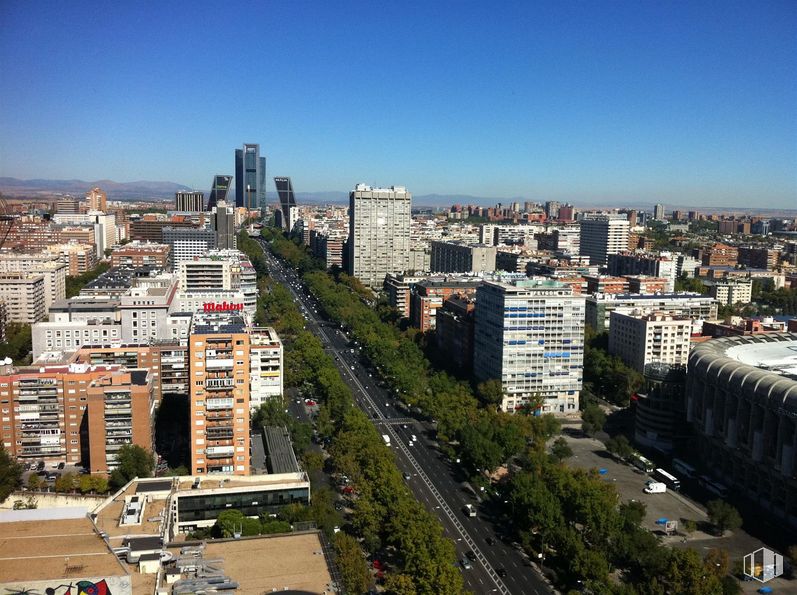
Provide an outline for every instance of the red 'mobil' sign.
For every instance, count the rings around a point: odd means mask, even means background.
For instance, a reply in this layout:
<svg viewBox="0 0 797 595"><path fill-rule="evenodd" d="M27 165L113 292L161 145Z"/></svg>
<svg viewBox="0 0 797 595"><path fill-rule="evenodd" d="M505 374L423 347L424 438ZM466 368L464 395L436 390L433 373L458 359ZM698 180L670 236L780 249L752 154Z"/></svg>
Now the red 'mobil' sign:
<svg viewBox="0 0 797 595"><path fill-rule="evenodd" d="M241 311L244 309L244 304L240 304L230 303L224 301L220 303L214 303L212 302L203 304L203 312L208 312Z"/></svg>

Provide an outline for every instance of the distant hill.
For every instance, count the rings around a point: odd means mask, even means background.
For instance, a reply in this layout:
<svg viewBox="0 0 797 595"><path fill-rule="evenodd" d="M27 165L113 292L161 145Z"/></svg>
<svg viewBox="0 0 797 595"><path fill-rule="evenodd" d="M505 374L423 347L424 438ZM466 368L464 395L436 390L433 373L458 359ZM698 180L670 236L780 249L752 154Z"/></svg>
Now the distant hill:
<svg viewBox="0 0 797 595"><path fill-rule="evenodd" d="M0 191L10 196L37 196L59 194L70 194L78 197L82 196L93 187L99 187L103 189L111 200L173 199L176 191L192 190L190 187L172 182L156 181L138 181L121 183L110 180L87 181L74 179L68 180L58 180L38 179L24 180L8 177L0 177Z"/></svg>

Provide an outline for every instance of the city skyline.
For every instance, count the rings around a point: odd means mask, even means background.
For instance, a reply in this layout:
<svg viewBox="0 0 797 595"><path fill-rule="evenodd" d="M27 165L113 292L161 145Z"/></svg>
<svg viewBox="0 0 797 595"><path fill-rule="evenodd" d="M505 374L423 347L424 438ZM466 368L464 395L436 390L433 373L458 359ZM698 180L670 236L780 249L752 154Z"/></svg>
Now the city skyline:
<svg viewBox="0 0 797 595"><path fill-rule="evenodd" d="M763 204L775 209L797 205L796 88L797 11L787 2L718 6L710 3L673 7L619 3L606 6L543 4L488 7L472 3L380 7L350 1L341 5L268 3L224 14L211 3L125 6L98 12L94 3L50 4L48 20L23 5L4 4L0 13L11 34L0 41L0 66L15 85L15 98L0 111L0 177L69 179L172 180L203 190L212 173L233 171L233 150L250 141L259 143L271 171L289 174L309 192L351 189L355 183L407 186L415 195L450 194L579 202L631 201L726 208ZM215 93L186 94L182 91L219 76L229 81ZM261 77L251 77L251 64L240 61L243 45L261 58ZM183 36L180 31L204 31L214 21L226 24L221 36ZM40 160L42 147L55 158Z"/></svg>

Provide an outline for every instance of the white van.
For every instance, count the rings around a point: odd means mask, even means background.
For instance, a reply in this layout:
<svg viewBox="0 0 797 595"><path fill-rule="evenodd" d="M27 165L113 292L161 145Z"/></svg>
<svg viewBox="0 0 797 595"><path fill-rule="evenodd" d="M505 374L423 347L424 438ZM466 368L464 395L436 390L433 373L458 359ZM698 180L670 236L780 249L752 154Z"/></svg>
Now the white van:
<svg viewBox="0 0 797 595"><path fill-rule="evenodd" d="M648 494L665 493L667 489L666 484L659 482L648 482L645 487L643 491Z"/></svg>

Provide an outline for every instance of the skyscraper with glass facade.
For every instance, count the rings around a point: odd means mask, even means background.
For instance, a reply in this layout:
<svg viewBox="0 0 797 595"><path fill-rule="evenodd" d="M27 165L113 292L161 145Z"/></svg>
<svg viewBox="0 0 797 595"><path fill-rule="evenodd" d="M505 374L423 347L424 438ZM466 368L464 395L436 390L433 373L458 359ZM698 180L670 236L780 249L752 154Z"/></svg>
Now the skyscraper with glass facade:
<svg viewBox="0 0 797 595"><path fill-rule="evenodd" d="M251 210L264 210L266 206L266 158L259 155L259 144L244 144L242 149L235 150L235 165L236 207L245 207Z"/></svg>

